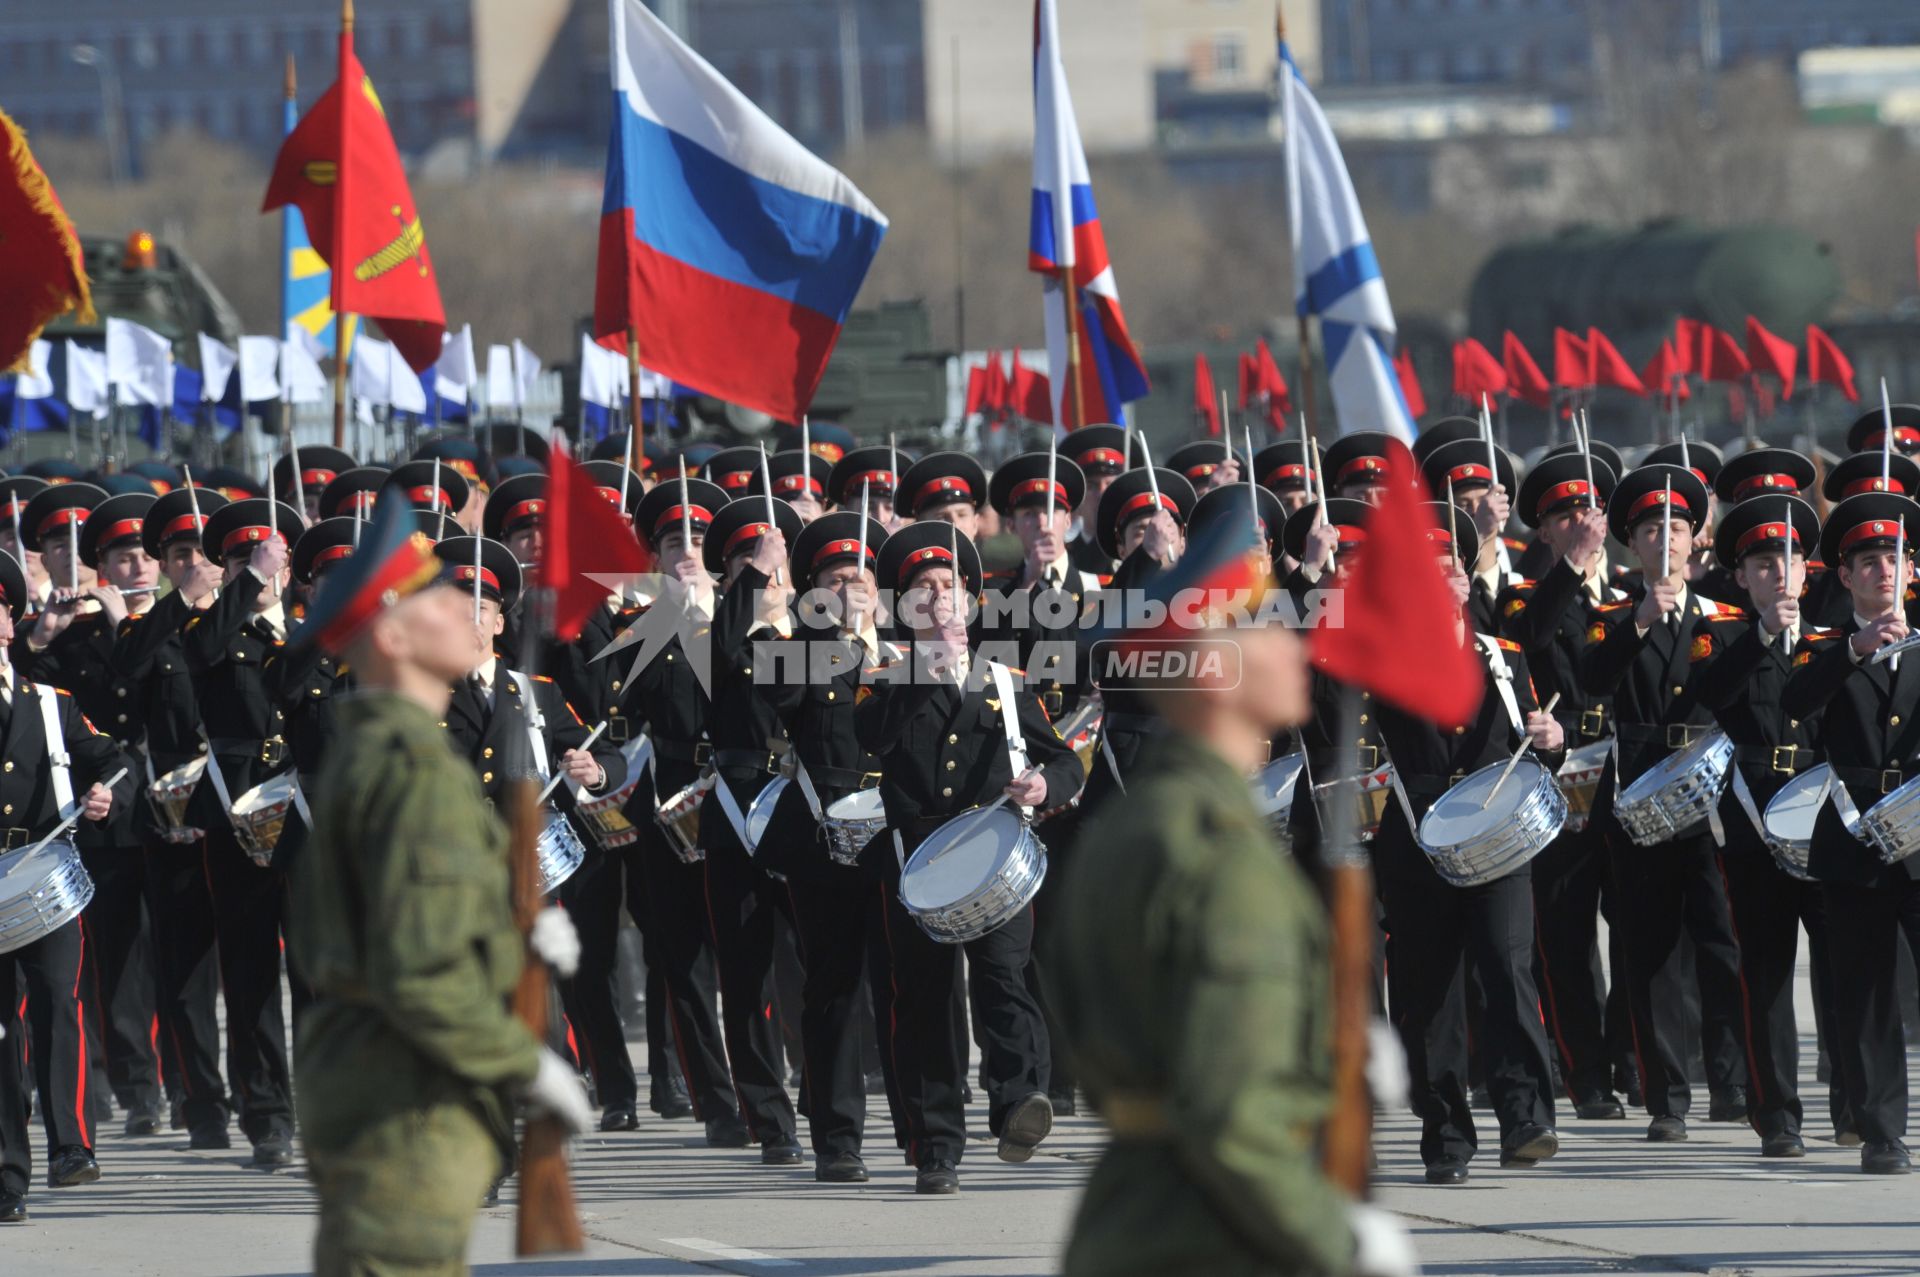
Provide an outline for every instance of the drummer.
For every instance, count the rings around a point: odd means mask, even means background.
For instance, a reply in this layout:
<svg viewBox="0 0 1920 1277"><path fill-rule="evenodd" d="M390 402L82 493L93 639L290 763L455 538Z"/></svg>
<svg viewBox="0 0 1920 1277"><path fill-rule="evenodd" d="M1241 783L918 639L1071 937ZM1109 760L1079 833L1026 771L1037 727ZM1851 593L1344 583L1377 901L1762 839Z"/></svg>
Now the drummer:
<svg viewBox="0 0 1920 1277"><path fill-rule="evenodd" d="M898 459L897 450L884 446L866 446L847 451L833 466L829 476L827 494L830 505L836 509L860 511L864 493L869 516L879 521L885 529L891 530L896 524L896 492L900 477L893 468Z"/></svg>
<svg viewBox="0 0 1920 1277"><path fill-rule="evenodd" d="M22 564L28 576L30 595L30 608L37 608L50 590L50 583L39 553L26 547L24 543L24 512L31 498L41 490L49 486L46 480L25 474L0 477L0 549Z"/></svg>
<svg viewBox="0 0 1920 1277"><path fill-rule="evenodd" d="M48 1181L55 1188L92 1182L100 1178L84 1096L86 1056L79 992L84 947L78 918L0 956L0 1024L8 1036L0 1046L0 1223L24 1223L33 1160L25 1061L31 1057L40 1112L48 1143ZM12 822L2 830L6 849L25 848L52 834L61 821L57 790L64 779L78 797L77 816L97 824L128 803L134 788L130 769L111 790L101 783L131 763L113 741L93 728L70 695L29 681L6 660L29 595L25 574L11 556L0 556L0 716L9 720L6 775L0 777L0 817ZM8 895L34 886L18 877L30 867L21 863L4 883ZM57 723L62 741L47 740L41 723L48 714ZM72 758L72 776L54 762L61 752Z"/></svg>
<svg viewBox="0 0 1920 1277"><path fill-rule="evenodd" d="M700 826L712 944L720 983L722 1022L736 1092L764 1166L793 1166L803 1162L793 1106L785 1088L777 1023L764 1010L776 1003L775 976L777 921L790 910L787 892L756 859L748 838L748 814L755 800L779 773L791 744L774 706L756 687L753 632L770 617L783 622L789 590L763 594L764 581L745 572L759 544L773 532L800 536L800 518L785 501L764 496L739 498L717 510L701 544L704 567L723 581L710 635L712 711L709 726L715 782L701 802ZM886 448L851 452L839 465L886 466ZM825 515L809 527L820 528L853 516ZM870 484L884 478L891 494L890 471L866 478Z"/></svg>
<svg viewBox="0 0 1920 1277"><path fill-rule="evenodd" d="M1740 951L1746 1045L1750 1070L1750 1118L1765 1157L1790 1158L1805 1156L1798 1082L1798 1035L1792 999L1799 929L1805 925L1811 944L1814 994L1826 1018L1833 994L1826 921L1817 886L1788 875L1775 861L1764 839L1764 818L1769 802L1794 776L1823 761L1817 745L1817 716L1791 718L1780 703L1790 672L1804 652L1810 660L1835 642L1831 633L1809 632L1800 613L1808 550L1818 543L1819 518L1808 502L1784 493L1750 497L1723 513L1715 538L1716 559L1748 593L1756 621L1733 625L1731 642L1695 679L1697 694L1735 745L1733 768L1718 808L1725 839L1719 856ZM1845 1090L1835 1075L1830 1108L1838 1131L1851 1129ZM1810 481L1812 466L1799 458Z"/></svg>
<svg viewBox="0 0 1920 1277"><path fill-rule="evenodd" d="M707 912L705 864L683 858L655 817L660 805L694 785L712 764L713 745L709 737L712 709L701 672L690 661L689 652L709 653L714 586L703 559L705 537L715 515L729 500L716 484L681 476L676 464L640 502L635 519L638 534L656 557L657 571L677 584L638 613L634 625L660 624L667 640L644 667L633 668L631 654L610 656L631 671L615 709L635 722L646 722L653 748L652 775L638 785L623 814L641 834L640 842L622 849L616 863L624 873L626 906L649 937L666 989L667 1010L696 1118L704 1123L707 1144L717 1148L747 1148L754 1142L730 1074L718 1012L715 961ZM603 942L612 953L616 907L593 928L581 927L583 948ZM618 871L596 897L620 899ZM829 465L815 456L822 492Z"/></svg>
<svg viewBox="0 0 1920 1277"><path fill-rule="evenodd" d="M1449 500L1472 515L1479 545L1478 559L1464 566L1471 581L1469 612L1475 631L1495 635L1500 627L1496 603L1504 590L1520 578L1509 557L1502 554L1502 536L1511 514L1511 497L1519 491L1511 455L1475 437L1444 444L1427 452L1422 469L1429 490L1437 500Z"/></svg>
<svg viewBox="0 0 1920 1277"><path fill-rule="evenodd" d="M1805 718L1819 713L1839 796L1864 815L1920 772L1920 658L1909 652L1875 664L1870 657L1912 633L1899 603L1911 578L1911 549L1920 535L1920 505L1906 495L1878 492L1848 497L1831 511L1821 536L1821 552L1849 593L1853 614L1817 655L1801 655L1781 701L1786 714ZM1889 865L1847 829L1837 801L1821 808L1813 833L1808 868L1821 883L1830 929L1834 1000L1829 1047L1848 1091L1862 1144L1861 1169L1865 1173L1904 1174L1911 1168L1906 1136L1908 1101L1906 1053L1896 986L1898 935L1920 950L1920 871L1911 857Z"/></svg>
<svg viewBox="0 0 1920 1277"><path fill-rule="evenodd" d="M870 1177L860 1151L867 1106L860 1049L868 997L865 960L868 949L871 887L852 864L829 854L821 818L838 802L863 793L874 795L881 778L880 761L862 747L855 731L855 709L862 692L862 675L902 659L899 647L876 637L877 592L871 566L860 567L860 519L856 510L826 515L796 533L787 551L789 521L775 509L782 530L747 537L736 527L734 554L751 553L730 590L751 589L759 601L750 636L755 691L780 714L798 759L792 778L774 807L757 855L767 869L785 876L805 968L801 1020L804 1095L818 1182L863 1183ZM865 523L869 566L888 537L876 520ZM748 517L761 498L745 498L720 513L721 524ZM789 613L793 588L805 587L811 606Z"/></svg>
<svg viewBox="0 0 1920 1277"><path fill-rule="evenodd" d="M1416 839L1419 820L1455 785L1480 769L1505 763L1516 745L1531 749L1549 777L1564 757L1562 724L1537 706L1524 654L1517 644L1471 628L1470 585L1462 565L1473 563L1480 547L1469 513L1437 502L1426 507L1429 533L1460 610L1458 641L1473 644L1491 689L1464 730L1442 728L1381 703L1375 711L1395 772L1396 802L1389 803L1373 845L1373 861L1387 920L1389 1013L1407 1051L1413 1106L1424 1122L1420 1151L1430 1185L1464 1184L1478 1142L1467 1088L1469 1027L1465 993L1468 971L1477 976L1487 1003L1475 1037L1501 1134L1500 1165L1528 1168L1558 1152L1548 1051L1532 970L1533 905L1530 867L1524 864L1489 882L1455 887L1440 876ZM1492 798L1511 812L1529 790L1517 774Z"/></svg>
<svg viewBox="0 0 1920 1277"><path fill-rule="evenodd" d="M884 880L878 926L884 941L877 978L891 981L893 1004L883 1026L882 1060L893 1073L890 1093L902 1107L905 1153L917 1168L916 1191L930 1195L958 1192L957 1166L967 1142L962 1096L968 1070L964 1026L956 1023L950 1006L960 978L962 946L938 943L919 927L898 899L902 869L927 837L956 816L1004 797L1021 807L1044 810L1078 788L1085 778L1077 756L1058 738L1035 695L1009 677L1001 680L971 654L966 605L982 582L977 550L954 529L916 523L887 541L877 577L896 592L896 630L913 639L914 657L874 683L855 714L859 741L882 765L881 791L888 827L868 842L861 864ZM1027 982L1034 913L1028 906L983 937L966 943L967 987L979 1022L991 1129L1003 1161L1025 1162L1051 1129L1046 1030ZM1014 776L1009 735L1018 736L1030 765Z"/></svg>
<svg viewBox="0 0 1920 1277"><path fill-rule="evenodd" d="M1099 422L1069 432L1058 444L1060 455L1078 465L1085 478L1085 492L1075 512L1068 536L1068 557L1074 566L1094 576L1104 588L1108 584L1118 564L1098 543L1098 511L1106 488L1130 466L1127 458L1128 432L1123 426Z"/></svg>
<svg viewBox="0 0 1920 1277"><path fill-rule="evenodd" d="M767 473L775 496L787 500L805 525L827 512L828 488L835 465L820 452L829 445L816 442L812 452L803 452L798 449L798 431L793 431L795 447L771 455L767 462ZM765 491L757 472L750 481L747 489L748 495L760 495ZM670 473L663 481L663 486L673 486Z"/></svg>
<svg viewBox="0 0 1920 1277"><path fill-rule="evenodd" d="M1669 464L1637 467L1618 482L1607 510L1612 536L1630 547L1648 584L1639 604L1606 604L1582 654L1579 675L1589 693L1615 697L1617 750L1595 797L1596 820L1611 851L1619 922L1627 959L1628 1005L1652 1142L1684 1142L1691 1097L1687 1071L1683 935L1692 935L1702 1009L1702 1042L1710 1089L1709 1121L1736 1121L1746 1117L1746 1059L1740 1045L1738 954L1710 833L1705 825L1653 846L1635 844L1612 810L1618 793L1652 768L1705 738L1715 725L1691 683L1748 619L1741 614L1688 588L1688 567L1709 500L1707 486L1692 470Z"/></svg>
<svg viewBox="0 0 1920 1277"><path fill-rule="evenodd" d="M304 501L302 516L310 525L322 519L320 498L329 483L340 474L355 468L357 463L349 453L329 446L305 445L289 451L276 461L272 470L276 493Z"/></svg>
<svg viewBox="0 0 1920 1277"><path fill-rule="evenodd" d="M973 539L978 533L980 511L988 496L988 479L980 464L970 455L959 452L934 452L910 465L902 480L900 507L904 514L915 521L938 520L954 524L964 538Z"/></svg>
<svg viewBox="0 0 1920 1277"><path fill-rule="evenodd" d="M210 748L207 783L200 784L188 809L191 825L206 830L206 872L215 907L218 958L226 1010L229 1081L239 1101L239 1119L258 1166L287 1165L293 1160L293 1120L281 977L284 865L258 866L239 844L228 807L252 788L286 771L291 761L276 693L277 665L288 631L282 596L290 584L289 543L305 530L300 515L285 503L249 498L227 503L209 517L202 536L225 571L220 592L213 605L188 617L182 640Z"/></svg>
<svg viewBox="0 0 1920 1277"><path fill-rule="evenodd" d="M1556 702L1554 711L1579 762L1607 755L1612 732L1611 698L1589 692L1578 677L1578 663L1590 629L1603 623L1603 607L1627 601L1626 593L1609 584L1604 507L1615 486L1615 472L1602 456L1571 451L1540 460L1520 486L1517 508L1522 523L1537 530L1536 545L1547 551L1540 579L1511 581L1496 603L1502 637L1521 644L1538 694ZM1564 831L1532 864L1537 930L1537 977L1564 1085L1578 1117L1589 1120L1624 1119L1624 1108L1611 1086L1611 1062L1630 1055L1626 1041L1609 1042L1609 1031L1625 1036L1607 1013L1606 985L1597 937L1608 863L1606 844L1591 814L1592 792L1584 828ZM1623 990L1624 970L1615 966L1615 983Z"/></svg>

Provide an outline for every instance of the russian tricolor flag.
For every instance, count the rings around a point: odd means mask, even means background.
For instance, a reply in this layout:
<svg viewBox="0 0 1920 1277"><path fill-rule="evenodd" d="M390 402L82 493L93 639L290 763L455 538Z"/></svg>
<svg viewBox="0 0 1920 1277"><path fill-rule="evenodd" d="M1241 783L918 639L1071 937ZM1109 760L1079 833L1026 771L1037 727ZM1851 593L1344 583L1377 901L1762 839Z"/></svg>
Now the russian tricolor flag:
<svg viewBox="0 0 1920 1277"><path fill-rule="evenodd" d="M1144 362L1128 333L1095 202L1060 51L1055 0L1036 0L1034 69L1035 129L1029 269L1044 276L1043 298L1055 422L1071 426L1122 422L1122 405L1144 397L1150 389ZM1073 420L1075 407L1069 376L1069 332L1063 274L1071 274L1078 303L1077 328L1084 421Z"/></svg>
<svg viewBox="0 0 1920 1277"><path fill-rule="evenodd" d="M714 396L794 422L806 411L887 225L887 219L846 177L798 144L637 0L611 0L613 115L602 215L595 304L595 338L624 348L629 332L637 337L645 366Z"/></svg>

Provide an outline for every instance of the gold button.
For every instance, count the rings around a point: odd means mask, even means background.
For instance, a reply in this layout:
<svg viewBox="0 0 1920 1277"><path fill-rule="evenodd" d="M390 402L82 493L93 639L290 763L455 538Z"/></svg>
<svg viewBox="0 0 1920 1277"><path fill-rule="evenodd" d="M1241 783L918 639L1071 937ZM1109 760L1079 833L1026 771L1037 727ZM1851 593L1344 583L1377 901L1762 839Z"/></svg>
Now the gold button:
<svg viewBox="0 0 1920 1277"><path fill-rule="evenodd" d="M674 659L674 653L667 653L665 658L668 662L672 662Z"/></svg>
<svg viewBox="0 0 1920 1277"><path fill-rule="evenodd" d="M127 720L127 715L123 713L116 715L116 721L120 723L125 723ZM1897 717L1895 721L1897 722Z"/></svg>
<svg viewBox="0 0 1920 1277"><path fill-rule="evenodd" d="M1363 691L1361 694L1361 700L1366 701L1371 699L1371 693Z"/></svg>
<svg viewBox="0 0 1920 1277"><path fill-rule="evenodd" d="M611 681L611 690L618 692L621 689L622 683L618 678Z"/></svg>
<svg viewBox="0 0 1920 1277"><path fill-rule="evenodd" d="M947 771L953 771L956 769L957 765L956 761L951 759L946 762L945 767Z"/></svg>
<svg viewBox="0 0 1920 1277"><path fill-rule="evenodd" d="M1676 696L1682 695L1684 691L1683 687L1680 685L1675 685L1672 690L1672 694Z"/></svg>
<svg viewBox="0 0 1920 1277"><path fill-rule="evenodd" d="M115 692L117 697L124 698L127 693L125 687L116 687Z"/></svg>
<svg viewBox="0 0 1920 1277"><path fill-rule="evenodd" d="M948 744L957 744L958 739L957 734L950 734L948 738Z"/></svg>
<svg viewBox="0 0 1920 1277"><path fill-rule="evenodd" d="M1893 715L1890 719L1891 726L1899 726L1901 722L1901 719L1899 715Z"/></svg>
<svg viewBox="0 0 1920 1277"><path fill-rule="evenodd" d="M13 809L13 805L9 803L5 805L3 809L0 809L0 814L12 815Z"/></svg>
<svg viewBox="0 0 1920 1277"><path fill-rule="evenodd" d="M1458 726L1454 729L1454 734L1457 736L1463 735L1466 729L1464 725Z"/></svg>
<svg viewBox="0 0 1920 1277"><path fill-rule="evenodd" d="M1369 716L1363 712L1358 719L1359 724L1366 725L1369 721Z"/></svg>
<svg viewBox="0 0 1920 1277"><path fill-rule="evenodd" d="M14 763L8 759L0 769L10 774L14 769Z"/></svg>
<svg viewBox="0 0 1920 1277"><path fill-rule="evenodd" d="M836 692L830 689L827 694L827 699L831 701L836 699Z"/></svg>
<svg viewBox="0 0 1920 1277"><path fill-rule="evenodd" d="M494 753L492 747L483 747L483 757L490 759Z"/></svg>
<svg viewBox="0 0 1920 1277"><path fill-rule="evenodd" d="M949 798L953 795L953 791L951 787L946 787L942 789L942 796ZM10 805L7 810L11 811Z"/></svg>
<svg viewBox="0 0 1920 1277"><path fill-rule="evenodd" d="M485 771L481 777L483 783L490 784L493 779L493 773L490 771Z"/></svg>
<svg viewBox="0 0 1920 1277"><path fill-rule="evenodd" d="M322 688L319 687L310 688L310 695L316 698L321 697L324 693Z"/></svg>
<svg viewBox="0 0 1920 1277"><path fill-rule="evenodd" d="M445 721L440 721L438 724L439 728L444 729L448 729L448 723Z"/></svg>
<svg viewBox="0 0 1920 1277"><path fill-rule="evenodd" d="M244 659L245 655L244 651L237 651L234 654L236 659Z"/></svg>
<svg viewBox="0 0 1920 1277"><path fill-rule="evenodd" d="M1799 725L1799 720L1789 720L1789 725L1790 729L1796 729Z"/></svg>
<svg viewBox="0 0 1920 1277"><path fill-rule="evenodd" d="M743 670L744 674L751 676L753 671L751 666L746 666Z"/></svg>

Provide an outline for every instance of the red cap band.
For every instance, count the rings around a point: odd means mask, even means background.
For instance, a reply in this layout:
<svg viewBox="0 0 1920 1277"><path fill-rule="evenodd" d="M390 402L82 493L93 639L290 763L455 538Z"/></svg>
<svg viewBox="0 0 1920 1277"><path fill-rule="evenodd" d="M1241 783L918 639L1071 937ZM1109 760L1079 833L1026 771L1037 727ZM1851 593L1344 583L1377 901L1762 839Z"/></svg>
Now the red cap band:
<svg viewBox="0 0 1920 1277"><path fill-rule="evenodd" d="M617 509L621 509L621 494L618 488L600 486L595 490Z"/></svg>
<svg viewBox="0 0 1920 1277"><path fill-rule="evenodd" d="M104 547L124 539L139 538L145 521L139 518L120 520L108 526L97 542L98 546Z"/></svg>
<svg viewBox="0 0 1920 1277"><path fill-rule="evenodd" d="M945 562L951 565L955 564L955 556L949 547L937 545L929 545L911 553L902 561L898 581L904 587L915 571L925 568L931 563Z"/></svg>
<svg viewBox="0 0 1920 1277"><path fill-rule="evenodd" d="M1184 472L1185 476L1190 480L1203 478L1213 473L1223 463L1211 462L1206 462L1188 467Z"/></svg>
<svg viewBox="0 0 1920 1277"><path fill-rule="evenodd" d="M1877 476L1869 478L1857 480L1844 486L1842 496L1847 497L1862 493L1877 492L1903 493L1907 490L1900 480L1890 478L1884 481Z"/></svg>
<svg viewBox="0 0 1920 1277"><path fill-rule="evenodd" d="M27 504L25 500L13 499L0 506L0 519L10 523L16 514L24 513Z"/></svg>
<svg viewBox="0 0 1920 1277"><path fill-rule="evenodd" d="M1894 430L1894 440L1897 445L1913 446L1920 443L1920 432L1910 427L1896 426ZM1867 435L1863 441L1863 451L1869 451L1881 447L1885 438L1886 430L1882 428Z"/></svg>
<svg viewBox="0 0 1920 1277"><path fill-rule="evenodd" d="M857 557L861 549L861 542L857 539L847 538L828 542L815 554L811 566L816 569L829 559L840 557ZM869 543L866 547L866 555L869 560L875 557L874 548Z"/></svg>
<svg viewBox="0 0 1920 1277"><path fill-rule="evenodd" d="M802 471L773 478L772 482L776 493L791 493L805 491L817 497L824 495L823 485L808 473Z"/></svg>
<svg viewBox="0 0 1920 1277"><path fill-rule="evenodd" d="M1492 483L1493 479L1492 471L1486 464L1469 463L1451 468L1445 476L1457 487L1469 481Z"/></svg>
<svg viewBox="0 0 1920 1277"><path fill-rule="evenodd" d="M736 530L728 537L723 550L723 557L730 556L741 543L764 536L772 529L772 524L765 522L755 522L746 524Z"/></svg>
<svg viewBox="0 0 1920 1277"><path fill-rule="evenodd" d="M326 547L316 552L311 562L309 572L314 571L324 565L351 557L355 549L350 543Z"/></svg>
<svg viewBox="0 0 1920 1277"><path fill-rule="evenodd" d="M896 477L893 471L882 469L863 472L851 476L843 491L850 497L859 491L863 483L868 484L875 490L882 490L891 493L896 483Z"/></svg>
<svg viewBox="0 0 1920 1277"><path fill-rule="evenodd" d="M1861 543L1877 539L1896 540L1899 535L1900 521L1877 519L1863 522L1848 530L1840 539L1838 548L1842 555Z"/></svg>
<svg viewBox="0 0 1920 1277"><path fill-rule="evenodd" d="M302 486L309 488L320 489L337 477L336 471L315 468L301 471ZM469 464L466 473L468 477L472 477L472 468ZM459 466L454 463L448 463L458 470Z"/></svg>
<svg viewBox="0 0 1920 1277"><path fill-rule="evenodd" d="M407 491L410 499L417 503L429 503L436 509L443 507L452 509L452 499L444 487L436 487L430 484L412 488Z"/></svg>
<svg viewBox="0 0 1920 1277"><path fill-rule="evenodd" d="M503 520L503 527L511 526L517 523L544 519L547 508L546 500L537 498L520 502L510 508Z"/></svg>
<svg viewBox="0 0 1920 1277"><path fill-rule="evenodd" d="M1014 484L1009 493L1008 501L1009 509L1018 506L1026 498L1032 496L1045 496L1049 482L1043 477L1025 480ZM1056 481L1052 485L1055 502L1061 506L1068 506L1067 491L1064 485Z"/></svg>
<svg viewBox="0 0 1920 1277"><path fill-rule="evenodd" d="M752 482L755 472L749 469L725 472L714 476L714 481L725 490L732 491L747 488Z"/></svg>
<svg viewBox="0 0 1920 1277"><path fill-rule="evenodd" d="M223 557L235 549L266 541L274 533L272 529L264 525L237 528L229 533L222 542L221 550Z"/></svg>
<svg viewBox="0 0 1920 1277"><path fill-rule="evenodd" d="M1583 478L1567 481L1553 486L1542 493L1537 504L1536 515L1543 515L1553 506L1563 501L1574 498L1591 496L1591 488Z"/></svg>
<svg viewBox="0 0 1920 1277"><path fill-rule="evenodd" d="M1174 500L1163 493L1156 494L1150 491L1136 494L1125 501L1117 513L1115 521L1116 527L1122 525L1137 511L1157 504L1178 517L1178 505Z"/></svg>
<svg viewBox="0 0 1920 1277"><path fill-rule="evenodd" d="M1279 466L1264 477L1263 483L1270 487L1278 487L1285 481L1297 481L1300 486L1305 486L1308 480L1307 466L1302 463L1292 463Z"/></svg>
<svg viewBox="0 0 1920 1277"><path fill-rule="evenodd" d="M703 527L711 524L713 517L712 513L704 507L694 504L684 506L676 504L666 509L656 520L653 531L654 536L658 538L666 531L671 531L669 524L679 523L683 510L687 515L689 524L698 523Z"/></svg>
<svg viewBox="0 0 1920 1277"><path fill-rule="evenodd" d="M197 516L191 512L177 516L168 522L163 529L161 539L163 543L176 539L183 535L189 535L197 539L207 520L204 516Z"/></svg>
<svg viewBox="0 0 1920 1277"><path fill-rule="evenodd" d="M1795 544L1800 542L1798 531L1790 524L1778 522L1764 522L1750 529L1738 538L1735 549L1736 558L1754 545L1769 541L1789 541Z"/></svg>
<svg viewBox="0 0 1920 1277"><path fill-rule="evenodd" d="M1363 544L1366 540L1366 532L1364 528L1347 525L1333 525L1337 538L1337 546L1354 546Z"/></svg>
<svg viewBox="0 0 1920 1277"><path fill-rule="evenodd" d="M1384 473L1386 469L1386 460L1378 456L1368 455L1355 458L1343 465L1336 477L1336 485L1356 476L1365 477Z"/></svg>
<svg viewBox="0 0 1920 1277"><path fill-rule="evenodd" d="M492 588L496 594L503 594L498 577L491 571L483 567L479 571L479 578L482 586ZM459 584L470 586L475 579L475 568L470 564L458 566L455 573L455 579Z"/></svg>
<svg viewBox="0 0 1920 1277"><path fill-rule="evenodd" d="M1656 506L1664 505L1668 499L1668 489L1653 489L1640 497L1629 507L1628 516L1629 522L1643 512ZM1690 506L1682 493L1674 492L1671 495L1671 507L1690 511Z"/></svg>
<svg viewBox="0 0 1920 1277"><path fill-rule="evenodd" d="M1797 492L1800 487L1799 482L1791 475L1775 473L1753 475L1742 481L1734 488L1733 499L1738 501L1755 492L1775 491Z"/></svg>
<svg viewBox="0 0 1920 1277"><path fill-rule="evenodd" d="M53 511L41 521L36 530L36 535L43 539L50 530L69 524L83 525L91 511L82 507L74 506Z"/></svg>
<svg viewBox="0 0 1920 1277"><path fill-rule="evenodd" d="M1065 454L1077 460L1083 467L1095 465L1111 465L1125 469L1125 459L1118 450L1102 446L1087 449L1079 454Z"/></svg>
<svg viewBox="0 0 1920 1277"><path fill-rule="evenodd" d="M915 510L919 509L929 498L943 494L954 495L970 500L972 496L970 485L963 477L949 475L934 479L924 484L915 494Z"/></svg>

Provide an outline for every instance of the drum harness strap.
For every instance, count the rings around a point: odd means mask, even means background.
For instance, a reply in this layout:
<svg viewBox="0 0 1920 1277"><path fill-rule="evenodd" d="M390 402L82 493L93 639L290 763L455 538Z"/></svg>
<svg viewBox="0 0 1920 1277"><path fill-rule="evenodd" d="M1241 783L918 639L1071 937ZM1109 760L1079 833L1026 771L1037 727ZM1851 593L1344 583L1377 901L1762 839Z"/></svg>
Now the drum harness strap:
<svg viewBox="0 0 1920 1277"><path fill-rule="evenodd" d="M1737 762L1730 767L1731 774L1730 782L1734 795L1758 834L1766 841L1766 828L1763 816L1753 796L1740 767ZM1826 801L1830 790L1834 789L1832 774L1830 770L1823 785L1822 792L1815 804Z"/></svg>
<svg viewBox="0 0 1920 1277"><path fill-rule="evenodd" d="M70 761L59 719L56 692L52 687L42 684L32 684L39 702L51 773L51 782L60 818L64 820L72 816L76 809L70 767Z"/></svg>
<svg viewBox="0 0 1920 1277"><path fill-rule="evenodd" d="M1018 711L1011 671L1004 664L988 661L987 665L996 693L1000 700L1001 720L1007 743L1011 778L1018 778L1029 769L1030 763L1018 722ZM891 831L897 860L904 874L905 858L903 842L899 829L896 827ZM1023 805L1017 808L1023 822L1031 818L1031 809ZM964 832L972 830L970 824Z"/></svg>
<svg viewBox="0 0 1920 1277"><path fill-rule="evenodd" d="M1526 739L1527 732L1512 685L1512 671L1498 645L1498 641L1490 635L1476 633L1473 638L1485 655L1494 686L1500 698L1517 741ZM1400 805L1409 829L1417 838L1419 826L1398 769L1389 772L1393 791Z"/></svg>
<svg viewBox="0 0 1920 1277"><path fill-rule="evenodd" d="M203 726L198 730L202 740L207 746L206 761L206 775L212 784L221 807L229 816L229 823L232 823L234 802L228 788L213 745ZM313 829L313 820L301 786L296 774L293 781L291 796L294 808L309 830Z"/></svg>

